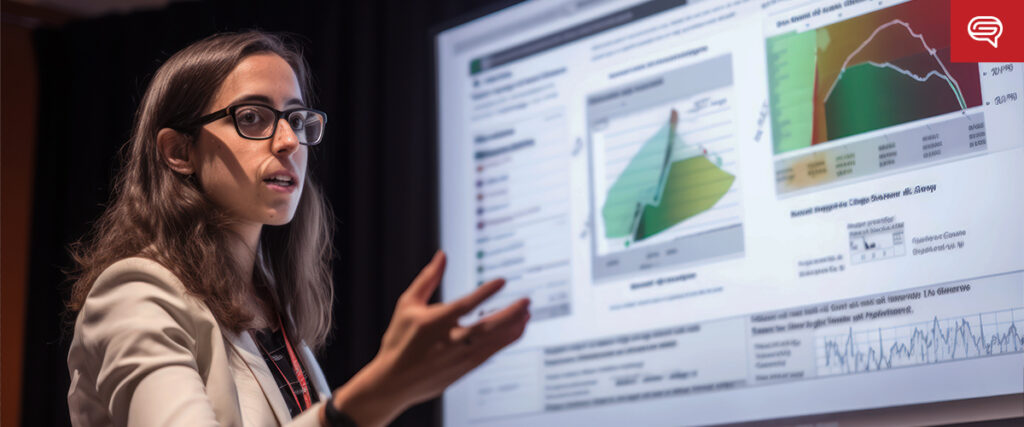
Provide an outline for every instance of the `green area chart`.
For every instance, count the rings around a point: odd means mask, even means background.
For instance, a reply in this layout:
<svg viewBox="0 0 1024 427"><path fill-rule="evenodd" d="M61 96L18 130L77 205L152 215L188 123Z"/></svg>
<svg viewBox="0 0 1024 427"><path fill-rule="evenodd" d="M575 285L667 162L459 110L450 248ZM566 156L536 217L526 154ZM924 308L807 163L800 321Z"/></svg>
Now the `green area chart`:
<svg viewBox="0 0 1024 427"><path fill-rule="evenodd" d="M626 246L633 241L644 240L713 207L729 191L735 180L735 176L721 169L721 158L708 154L705 149L686 145L676 132L678 113L672 109L669 121L644 143L609 189L602 211L606 238L627 238Z"/></svg>

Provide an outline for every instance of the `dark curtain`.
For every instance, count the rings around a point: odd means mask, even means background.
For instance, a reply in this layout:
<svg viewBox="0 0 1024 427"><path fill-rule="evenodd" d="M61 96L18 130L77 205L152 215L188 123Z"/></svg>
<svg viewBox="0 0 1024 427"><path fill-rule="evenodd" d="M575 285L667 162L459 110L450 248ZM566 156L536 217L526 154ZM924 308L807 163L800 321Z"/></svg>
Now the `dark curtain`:
<svg viewBox="0 0 1024 427"><path fill-rule="evenodd" d="M319 97L318 107L328 112L330 120L324 144L316 148L311 165L337 214L335 278L337 295L334 338L319 359L332 388L341 385L374 356L398 296L438 247L433 49L431 30L448 21L497 7L488 0L399 1L391 0L281 2L238 0L176 3L164 9L76 22L57 29L38 30L35 37L40 73L39 131L25 349L23 426L68 426L66 396L69 383L66 362L70 331L62 315L68 284L60 269L70 266L66 245L83 235L103 210L118 165L117 150L128 138L133 114L147 83L161 62L189 43L216 32L254 28L296 35L305 45ZM438 399L408 410L394 425L435 425L440 415Z"/></svg>

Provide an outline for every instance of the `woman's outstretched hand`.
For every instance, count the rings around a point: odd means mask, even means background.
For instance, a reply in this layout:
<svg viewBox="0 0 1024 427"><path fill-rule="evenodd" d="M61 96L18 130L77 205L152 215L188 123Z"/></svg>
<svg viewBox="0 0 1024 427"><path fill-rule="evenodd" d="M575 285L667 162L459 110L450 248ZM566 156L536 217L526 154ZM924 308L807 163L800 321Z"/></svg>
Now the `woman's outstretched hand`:
<svg viewBox="0 0 1024 427"><path fill-rule="evenodd" d="M381 347L374 359L348 382L334 393L333 404L351 417L361 427L386 424L410 406L437 396L450 384L485 361L489 357L521 336L529 319L528 300L522 299L468 327L460 326L458 320L504 286L504 280L500 279L486 283L470 294L449 303L428 304L429 299L440 283L444 271L446 256L439 250L399 299L391 322L383 337Z"/></svg>

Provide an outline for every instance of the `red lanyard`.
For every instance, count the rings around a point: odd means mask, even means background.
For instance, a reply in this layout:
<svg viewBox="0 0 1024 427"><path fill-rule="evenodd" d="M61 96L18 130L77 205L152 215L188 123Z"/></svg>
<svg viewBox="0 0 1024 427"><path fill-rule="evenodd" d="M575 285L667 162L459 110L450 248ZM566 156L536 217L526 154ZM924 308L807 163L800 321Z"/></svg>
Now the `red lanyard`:
<svg viewBox="0 0 1024 427"><path fill-rule="evenodd" d="M310 393L305 375L302 370L301 366L291 345L280 317L278 315L279 327L281 328L284 339L297 380L302 388L304 401L306 405L305 408L309 408L311 405ZM298 400L296 397L296 401L298 404ZM303 407L299 405L301 409Z"/></svg>
<svg viewBox="0 0 1024 427"><path fill-rule="evenodd" d="M291 345L280 317L278 317L280 327L296 378L303 392L303 396L306 406L303 406L289 383L288 389L291 393L300 411L307 409L312 405L309 393L308 383ZM287 378L276 362L270 361L279 372L282 378L287 382ZM269 358L270 353L265 349L262 350L267 353ZM259 344L258 340L256 343Z"/></svg>

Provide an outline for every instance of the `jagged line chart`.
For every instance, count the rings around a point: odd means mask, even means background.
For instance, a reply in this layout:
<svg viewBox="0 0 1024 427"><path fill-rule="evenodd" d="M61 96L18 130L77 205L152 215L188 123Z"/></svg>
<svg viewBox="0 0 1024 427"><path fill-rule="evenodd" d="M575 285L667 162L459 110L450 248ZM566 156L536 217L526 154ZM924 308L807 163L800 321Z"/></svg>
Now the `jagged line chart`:
<svg viewBox="0 0 1024 427"><path fill-rule="evenodd" d="M895 19L878 27L846 58L839 73L832 83L824 98L827 101L848 68L851 60L865 48L881 31L894 25L904 26L911 36L919 40L926 51L936 62L942 70L941 74L934 70L930 71L926 76L918 76L908 70L904 70L889 62L881 63L870 61L865 61L873 66L881 68L889 68L908 76L919 82L925 82L932 74L946 81L956 96L962 110L967 108L959 83L955 79L938 56L936 49L929 47L922 34L916 33L909 24L899 19Z"/></svg>
<svg viewBox="0 0 1024 427"><path fill-rule="evenodd" d="M845 334L821 336L817 338L817 365L818 376L837 375L877 371L895 368L962 360L1003 354L1024 353L1024 329L1018 326L1024 323L1024 306L1000 311L940 319L936 317L931 321L893 327L869 329L856 331L851 327Z"/></svg>

